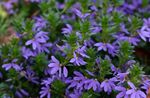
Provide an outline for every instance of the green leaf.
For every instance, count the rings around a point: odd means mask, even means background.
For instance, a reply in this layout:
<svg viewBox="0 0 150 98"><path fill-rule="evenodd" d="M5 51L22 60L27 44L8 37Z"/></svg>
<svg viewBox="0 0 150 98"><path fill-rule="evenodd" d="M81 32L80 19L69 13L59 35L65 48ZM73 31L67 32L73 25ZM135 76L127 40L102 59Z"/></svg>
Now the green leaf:
<svg viewBox="0 0 150 98"><path fill-rule="evenodd" d="M3 18L5 17L0 16L0 27L1 25L0 30L0 36L4 36L7 32L8 27L10 24L8 20L9 19Z"/></svg>
<svg viewBox="0 0 150 98"><path fill-rule="evenodd" d="M101 98L99 93L93 91L93 90L89 90L85 92L84 91L81 97L82 98Z"/></svg>
<svg viewBox="0 0 150 98"><path fill-rule="evenodd" d="M80 23L80 29L81 33L84 33L89 32L90 24L90 22L89 21L85 21L82 23Z"/></svg>
<svg viewBox="0 0 150 98"><path fill-rule="evenodd" d="M112 0L112 1L116 7L119 6L121 6L124 2L126 0Z"/></svg>
<svg viewBox="0 0 150 98"><path fill-rule="evenodd" d="M8 85L4 83L0 83L0 92L2 92L8 89L10 87Z"/></svg>
<svg viewBox="0 0 150 98"><path fill-rule="evenodd" d="M100 58L100 65L99 66L100 70L99 71L100 75L99 79L102 81L105 77L106 76L111 74L110 68L111 66L111 62L109 60L105 59L104 60Z"/></svg>
<svg viewBox="0 0 150 98"><path fill-rule="evenodd" d="M76 45L76 41L77 43L78 37L77 38L76 33L72 33L68 36L67 37L67 42L73 47L77 46Z"/></svg>
<svg viewBox="0 0 150 98"><path fill-rule="evenodd" d="M86 54L91 58L87 58L86 60L87 64L86 68L87 66L87 69L92 70L92 68L95 64L95 60L97 56L96 53L95 49L93 48L88 48L86 52Z"/></svg>
<svg viewBox="0 0 150 98"><path fill-rule="evenodd" d="M84 92L86 93L83 93L81 98L93 98L92 95L93 94L88 93Z"/></svg>
<svg viewBox="0 0 150 98"><path fill-rule="evenodd" d="M120 22L121 23L123 19L123 15L121 13L117 12L113 12L113 20L115 23L115 24L119 26Z"/></svg>
<svg viewBox="0 0 150 98"><path fill-rule="evenodd" d="M138 63L134 64L129 70L130 74L129 76L131 81L137 85L137 86L141 83L140 79L141 81L141 77L144 73L142 69L144 69L138 65L140 64Z"/></svg>
<svg viewBox="0 0 150 98"><path fill-rule="evenodd" d="M127 61L131 59L133 59L132 55L134 51L133 50L134 47L128 42L126 41L124 42L120 42L120 51L118 56L119 60L119 65L125 64L126 62Z"/></svg>
<svg viewBox="0 0 150 98"><path fill-rule="evenodd" d="M37 55L34 59L35 61L34 66L31 67L39 74L37 75L41 75L41 72L45 71L44 70L44 68L46 68L48 64L47 56L43 53L41 53Z"/></svg>
<svg viewBox="0 0 150 98"><path fill-rule="evenodd" d="M63 81L57 80L55 81L51 84L51 87L53 94L51 95L55 98L63 98L65 94L65 90L66 86L65 83L61 82ZM54 97L54 96L55 96L56 97Z"/></svg>

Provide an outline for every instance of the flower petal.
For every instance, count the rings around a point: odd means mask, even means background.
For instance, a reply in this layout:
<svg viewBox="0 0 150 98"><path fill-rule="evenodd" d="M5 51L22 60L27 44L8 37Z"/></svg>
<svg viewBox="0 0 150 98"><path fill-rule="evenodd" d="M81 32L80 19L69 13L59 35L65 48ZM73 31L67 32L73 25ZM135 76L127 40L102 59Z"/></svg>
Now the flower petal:
<svg viewBox="0 0 150 98"><path fill-rule="evenodd" d="M53 67L51 70L51 74L55 74L59 69L59 67Z"/></svg>
<svg viewBox="0 0 150 98"><path fill-rule="evenodd" d="M52 61L58 64L60 64L58 60L53 56L51 56Z"/></svg>
<svg viewBox="0 0 150 98"><path fill-rule="evenodd" d="M68 75L68 71L66 67L63 67L63 71L64 77L67 77Z"/></svg>

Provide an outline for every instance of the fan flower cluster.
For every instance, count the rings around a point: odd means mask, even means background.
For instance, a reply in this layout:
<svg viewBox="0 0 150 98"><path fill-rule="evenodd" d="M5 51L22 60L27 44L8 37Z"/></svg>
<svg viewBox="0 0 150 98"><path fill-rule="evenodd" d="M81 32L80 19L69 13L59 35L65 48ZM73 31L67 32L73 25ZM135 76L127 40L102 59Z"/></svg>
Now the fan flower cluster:
<svg viewBox="0 0 150 98"><path fill-rule="evenodd" d="M0 1L2 9L8 13L6 19L6 20L10 21L10 27L12 27L17 37L12 39L10 43L0 45L0 98L146 98L150 85L150 80L147 74L148 74L146 64L141 61L138 54L142 53L136 52L137 48L142 48L149 49L150 35L150 13L148 13L150 2L146 0L76 0L5 0Z"/></svg>

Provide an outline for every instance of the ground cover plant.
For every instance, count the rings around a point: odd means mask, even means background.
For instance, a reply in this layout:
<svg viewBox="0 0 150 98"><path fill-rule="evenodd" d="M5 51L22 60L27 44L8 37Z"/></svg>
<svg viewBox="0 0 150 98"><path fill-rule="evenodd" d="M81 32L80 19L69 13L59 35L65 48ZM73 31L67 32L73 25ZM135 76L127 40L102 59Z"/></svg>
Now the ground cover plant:
<svg viewBox="0 0 150 98"><path fill-rule="evenodd" d="M146 98L150 86L149 71L150 69L148 65L149 64L150 32L150 0L1 0L0 3L0 98Z"/></svg>

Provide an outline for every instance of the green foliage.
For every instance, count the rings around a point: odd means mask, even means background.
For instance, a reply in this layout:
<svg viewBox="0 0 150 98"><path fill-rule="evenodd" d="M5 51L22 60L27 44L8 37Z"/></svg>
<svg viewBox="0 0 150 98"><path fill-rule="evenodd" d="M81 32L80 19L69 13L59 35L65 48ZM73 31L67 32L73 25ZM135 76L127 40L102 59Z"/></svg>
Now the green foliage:
<svg viewBox="0 0 150 98"><path fill-rule="evenodd" d="M65 2L65 7L61 12L61 13L65 13L72 5L75 1L76 0L67 0L67 2Z"/></svg>
<svg viewBox="0 0 150 98"><path fill-rule="evenodd" d="M89 32L90 30L89 31L90 26L90 22L89 21L85 21L82 23L80 23L80 29L82 36L82 40L86 40L90 39L90 37L91 33Z"/></svg>
<svg viewBox="0 0 150 98"><path fill-rule="evenodd" d="M129 32L133 32L131 33L136 36L137 34L137 30L140 29L143 23L141 19L137 17L133 16L132 18L131 16L131 23L129 22L128 26L129 30L128 28Z"/></svg>
<svg viewBox="0 0 150 98"><path fill-rule="evenodd" d="M110 40L113 40L112 35L113 34L117 33L117 31L119 31L118 27L119 29L119 25L121 21L120 18L122 17L120 15L114 12L114 15L112 16L107 15L103 16L102 15L101 22L101 27L103 28L101 33L98 35L101 37L101 41L104 42L108 42L108 38ZM117 19L118 17L119 19L120 20Z"/></svg>
<svg viewBox="0 0 150 98"><path fill-rule="evenodd" d="M48 61L46 59L46 55L43 53L38 54L35 58L36 64L39 65L44 65L48 64Z"/></svg>
<svg viewBox="0 0 150 98"><path fill-rule="evenodd" d="M54 95L51 96L55 96L57 98L63 98L65 94L65 85L66 87L65 83L61 82L63 81L58 80L54 81L51 85L52 89L51 89Z"/></svg>
<svg viewBox="0 0 150 98"><path fill-rule="evenodd" d="M100 71L99 69L100 76L98 78L101 80L99 81L103 81L105 77L106 76L111 74L110 68L111 66L111 62L108 60L106 59L102 60L104 59L100 59L100 66L99 64Z"/></svg>
<svg viewBox="0 0 150 98"><path fill-rule="evenodd" d="M1 81L0 86L0 98L2 98L5 96L10 96L14 98L15 91L21 88L27 90L30 94L28 97L34 98L40 96L39 92L42 90L42 86L47 86L34 83L25 77L25 76L29 67L36 74L31 74L30 78L36 79L37 77L39 83L44 79L53 77L50 71L55 68L56 64L53 68L49 68L48 64L54 62L51 62L51 56L55 56L58 60L62 66L58 66L62 68L61 69L65 66L68 71L68 78L74 79L74 71L78 71L82 73L86 79L94 79L101 83L102 82L111 78L117 76L115 72L111 71L111 66L113 63L116 68L121 70L121 73L125 72L129 72L125 82L130 81L134 83L138 87L141 82L141 77L143 73L142 69L138 63L137 63L132 66L127 66L128 68L123 67L129 60L133 60L134 47L128 42L119 42L119 45L115 44L117 50L119 51L116 56L112 57L108 48L112 48L117 39L112 36L117 33L122 34L128 37L133 37L137 36L139 32L137 32L142 26L143 22L142 17L149 17L148 13L140 14L143 12L137 12L138 9L135 9L134 15L128 15L118 11L118 7L124 3L124 0L96 0L96 3L91 0L42 0L42 3L32 2L29 3L30 0L25 1L23 0L19 0L18 5L13 4L16 8L16 14L5 17L0 13L0 26L0 35L6 33L8 27L13 26L16 32L20 33L21 37L19 38L15 38L8 44L0 46L0 64L1 66L0 71L3 75L2 83ZM34 35L40 31L33 31L36 22L33 18L37 16L41 16L47 22L46 27L43 27L42 31L50 33L45 37L49 37L47 43L51 42L52 46L48 48L50 51L50 53L39 53L38 49L33 49L32 45L24 45L28 40L33 39ZM66 98L66 89L68 85L64 82L66 78L62 77L59 77L60 80L55 79L53 83L49 84L50 88L49 92L51 93L51 98ZM103 90L99 92L95 92L91 88L90 90L84 89L81 98L115 98L117 93L114 89L110 95L109 95ZM24 68L20 71L16 71L12 68L7 71L6 72L2 66L5 63L10 63L15 58L19 60L15 63ZM88 64L78 66L69 61L74 57L73 53L76 52L77 58L80 57ZM21 51L22 47L26 47L32 51L37 55L33 56L30 56L29 59L25 59L22 55ZM75 51L82 46L86 46L86 53L89 57L88 59ZM66 28L66 24L70 24L73 29L71 34L62 34L62 28ZM79 9L83 15L89 13L90 15L84 19L79 18L74 11L74 7L75 8ZM111 47L107 46L105 51L105 49L98 51L94 44L100 42ZM126 34L120 27L121 24L124 24L126 29L128 30L130 34ZM100 27L101 31L96 32L96 34L90 31L95 27ZM148 0L143 0L142 6L138 7L144 7L148 5ZM93 45L85 45L85 42L91 40ZM90 8L95 6L99 11L95 11ZM64 8L56 7L60 4L64 4ZM46 43L42 42L37 46L44 46ZM112 12L108 12L109 8L113 8ZM110 57L110 60L104 57L107 55ZM47 74L45 74L45 70L50 72ZM14 85L12 89L10 89L10 85ZM87 70L93 74L95 75L90 75ZM71 92L75 89L73 88L69 90ZM117 85L126 86L120 84L114 83ZM129 0L126 0L130 2L128 3L133 3ZM56 74L60 72L58 69ZM81 6L77 4L80 2ZM8 61L4 62L7 58ZM64 17L68 17L65 20ZM81 63L81 60L77 61ZM63 69L61 73L63 75ZM99 62L96 60L99 59Z"/></svg>
<svg viewBox="0 0 150 98"><path fill-rule="evenodd" d="M48 12L48 14L46 13L45 12L44 16L48 21L49 22L51 27L50 27L52 31L55 31L57 26L58 26L59 23L60 25L60 19L59 15L60 17L59 13L55 13L51 8Z"/></svg>
<svg viewBox="0 0 150 98"><path fill-rule="evenodd" d="M76 45L76 41L78 40L78 36L77 38L76 33L72 33L68 36L67 37L67 42L73 47L77 46Z"/></svg>
<svg viewBox="0 0 150 98"><path fill-rule="evenodd" d="M44 71L44 67L45 69L48 64L47 56L43 53L38 54L35 58L35 64L30 66L33 66L33 69L39 74L37 75L41 75L41 71L42 73Z"/></svg>
<svg viewBox="0 0 150 98"><path fill-rule="evenodd" d="M118 27L119 25L122 21L124 18L122 14L118 12L113 12L113 17L112 17L114 22Z"/></svg>
<svg viewBox="0 0 150 98"><path fill-rule="evenodd" d="M95 61L97 54L96 56L96 52L94 48L91 48L87 49L87 53L86 51L87 55L91 58L87 58L86 60L87 64L86 68L87 66L87 69L91 71L92 69L93 71L93 66L95 65Z"/></svg>
<svg viewBox="0 0 150 98"><path fill-rule="evenodd" d="M93 94L86 92L83 93L81 98L95 98Z"/></svg>
<svg viewBox="0 0 150 98"><path fill-rule="evenodd" d="M134 47L132 46L131 45L129 42L125 41L126 42L121 42L120 45L120 49L121 53L120 51L118 57L119 61L119 65L121 65L125 63L127 61L131 59L132 59L134 58L130 55L132 55L134 51L133 50Z"/></svg>
<svg viewBox="0 0 150 98"><path fill-rule="evenodd" d="M24 32L24 28L23 24L25 23L23 23L26 17L27 17L27 13L28 9L23 9L23 11L22 11L18 14L15 15L11 17L11 23L17 32L23 33ZM16 19L16 17L17 17L17 18ZM28 27L29 27L29 26L28 25Z"/></svg>
<svg viewBox="0 0 150 98"><path fill-rule="evenodd" d="M10 93L9 90L9 86L5 83L1 82L0 85L0 98L4 98L6 95L7 97L11 95L8 94Z"/></svg>
<svg viewBox="0 0 150 98"><path fill-rule="evenodd" d="M7 32L7 30L6 30L8 27L10 23L9 23L8 19L1 16L0 17L0 27L1 25L0 30L0 36L2 36L6 34Z"/></svg>
<svg viewBox="0 0 150 98"><path fill-rule="evenodd" d="M124 2L124 0L111 0L114 4L115 6L119 6L123 4Z"/></svg>
<svg viewBox="0 0 150 98"><path fill-rule="evenodd" d="M142 0L142 6L144 7L148 5L149 3L148 4L149 0Z"/></svg>
<svg viewBox="0 0 150 98"><path fill-rule="evenodd" d="M14 38L13 40L12 38L12 42L8 44L2 45L0 46L0 50L3 55L2 56L3 59L7 59L9 56L9 59L19 58L21 56L20 51L20 47L18 45L18 39Z"/></svg>
<svg viewBox="0 0 150 98"><path fill-rule="evenodd" d="M131 67L129 71L130 73L129 77L132 82L136 84L134 85L137 85L137 87L140 83L141 82L140 77L144 74L142 66L141 68L138 63L136 64L135 64Z"/></svg>

